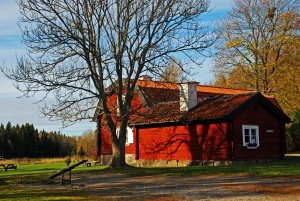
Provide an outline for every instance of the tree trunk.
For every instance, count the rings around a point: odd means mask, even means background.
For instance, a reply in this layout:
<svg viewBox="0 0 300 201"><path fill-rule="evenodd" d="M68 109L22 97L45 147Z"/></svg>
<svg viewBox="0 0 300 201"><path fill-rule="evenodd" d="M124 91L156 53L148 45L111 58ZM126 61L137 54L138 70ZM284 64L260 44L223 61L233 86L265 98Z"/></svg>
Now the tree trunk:
<svg viewBox="0 0 300 201"><path fill-rule="evenodd" d="M111 162L110 167L115 168L119 168L128 167L128 166L125 161L125 147L121 147L123 146L119 143L112 143L112 158Z"/></svg>

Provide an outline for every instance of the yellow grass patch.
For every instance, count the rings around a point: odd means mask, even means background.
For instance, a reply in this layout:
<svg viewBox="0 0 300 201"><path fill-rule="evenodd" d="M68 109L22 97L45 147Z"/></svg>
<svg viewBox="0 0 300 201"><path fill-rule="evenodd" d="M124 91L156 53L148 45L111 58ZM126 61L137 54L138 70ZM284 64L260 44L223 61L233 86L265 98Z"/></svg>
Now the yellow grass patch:
<svg viewBox="0 0 300 201"><path fill-rule="evenodd" d="M62 157L58 158L23 158L9 159L1 160L0 163L3 164L32 164L47 163L51 163L64 162L66 158L67 157Z"/></svg>

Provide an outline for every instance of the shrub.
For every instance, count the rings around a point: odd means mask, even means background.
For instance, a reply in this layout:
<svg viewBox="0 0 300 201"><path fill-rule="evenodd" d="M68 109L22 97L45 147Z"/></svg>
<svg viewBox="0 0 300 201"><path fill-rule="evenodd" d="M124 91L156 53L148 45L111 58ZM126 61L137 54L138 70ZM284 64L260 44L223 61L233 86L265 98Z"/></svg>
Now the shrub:
<svg viewBox="0 0 300 201"><path fill-rule="evenodd" d="M68 156L65 160L66 165L69 166L71 162L72 161L70 156Z"/></svg>

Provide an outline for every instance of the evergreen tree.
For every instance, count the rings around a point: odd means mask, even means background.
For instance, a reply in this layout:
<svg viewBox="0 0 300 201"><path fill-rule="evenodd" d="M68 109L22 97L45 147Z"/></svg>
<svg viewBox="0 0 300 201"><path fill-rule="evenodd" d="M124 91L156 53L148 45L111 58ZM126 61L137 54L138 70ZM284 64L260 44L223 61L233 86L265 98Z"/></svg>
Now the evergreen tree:
<svg viewBox="0 0 300 201"><path fill-rule="evenodd" d="M12 123L8 122L5 128L3 138L3 150L5 157L10 157L11 153L10 154L11 150L10 143L11 127L11 124Z"/></svg>
<svg viewBox="0 0 300 201"><path fill-rule="evenodd" d="M0 152L1 156L3 156L4 146L4 135L5 129L3 124L1 124L0 127Z"/></svg>
<svg viewBox="0 0 300 201"><path fill-rule="evenodd" d="M80 148L78 152L78 155L82 158L86 157L85 156L85 152L82 146L80 146Z"/></svg>

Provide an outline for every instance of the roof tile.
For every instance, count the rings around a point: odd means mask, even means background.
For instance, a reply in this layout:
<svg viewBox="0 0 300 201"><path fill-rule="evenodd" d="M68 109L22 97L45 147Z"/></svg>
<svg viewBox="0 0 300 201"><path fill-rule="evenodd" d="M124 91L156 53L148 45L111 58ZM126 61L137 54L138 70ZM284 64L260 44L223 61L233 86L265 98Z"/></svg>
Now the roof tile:
<svg viewBox="0 0 300 201"><path fill-rule="evenodd" d="M175 122L191 122L197 120L204 120L221 119L226 117L229 113L233 111L248 100L257 94L256 92L252 92L252 93L231 95L227 95L210 97L205 99L201 99L198 101L198 105L187 112L180 112L179 107L179 102L177 101L168 102L155 104L144 112L138 115L138 117L132 120L130 123L135 125L148 124L160 123Z"/></svg>

